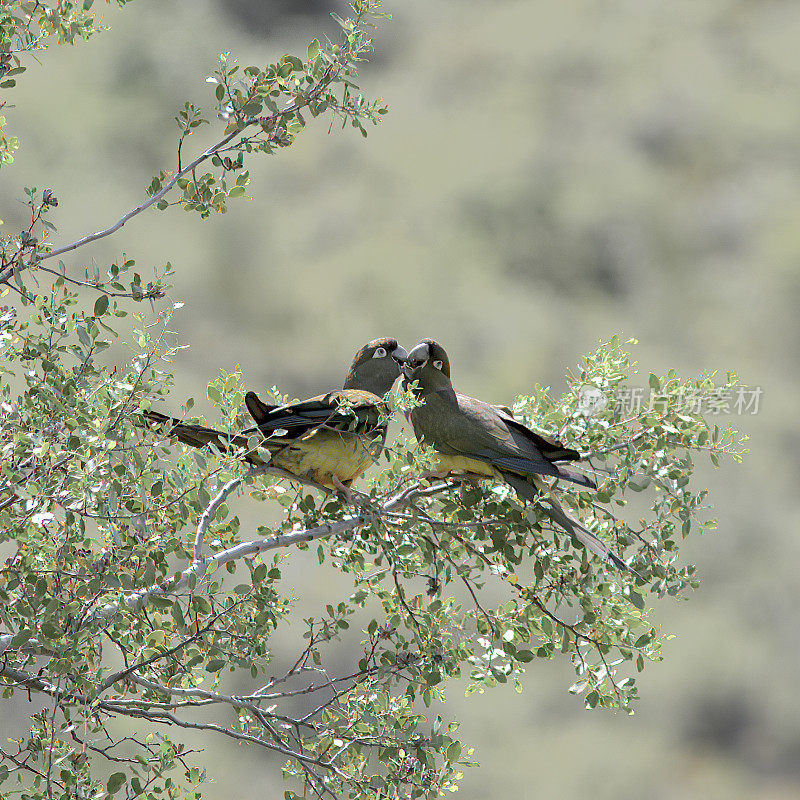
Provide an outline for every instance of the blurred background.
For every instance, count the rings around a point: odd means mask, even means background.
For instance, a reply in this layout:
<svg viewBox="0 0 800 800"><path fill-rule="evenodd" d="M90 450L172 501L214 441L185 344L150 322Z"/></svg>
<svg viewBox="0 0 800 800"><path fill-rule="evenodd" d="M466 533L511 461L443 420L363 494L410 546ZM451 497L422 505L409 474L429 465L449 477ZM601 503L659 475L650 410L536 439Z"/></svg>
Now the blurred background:
<svg viewBox="0 0 800 800"><path fill-rule="evenodd" d="M703 466L697 480L710 486L719 532L686 544L686 558L698 562L704 583L689 602L660 604L659 620L675 637L639 680L642 699L633 717L586 710L566 691L573 674L568 663L535 664L520 697L508 686L466 700L456 684L440 713L457 718L482 768L468 771L459 796L614 800L708 798L781 800L800 797L799 594L800 432L794 418L800 347L800 5L794 0L571 0L404 0L387 4L395 19L377 30L377 54L360 78L367 95L384 95L391 111L365 142L357 133L313 124L290 150L251 162L253 202L232 201L229 214L205 221L176 210L143 214L115 235L66 259L76 277L92 256L102 267L125 252L146 279L153 266L171 261L177 272L174 297L187 303L175 320L182 339L191 344L177 362L176 406L189 394L201 401L218 368L241 366L252 388L275 385L297 397L337 386L357 346L377 335L395 335L406 347L429 335L449 348L457 386L493 402L508 402L538 381L562 390L564 371L613 332L640 339L636 354L645 371L731 369L764 392L759 413L732 420L751 434L751 452L743 465ZM337 0L140 0L121 13L97 6L111 30L87 45L47 50L24 77L6 116L24 145L0 185L0 216L12 228L23 221L23 185L51 186L59 199L57 241L64 242L109 224L140 201L153 174L174 167L177 132L173 117L186 100L210 105L209 75L221 50L248 64L263 64L334 29L328 17ZM226 742L204 739L213 781L203 793L212 800L280 796L284 789L276 763ZM293 557L297 601L312 612L324 605L336 577ZM189 138L183 152L199 152L205 139Z"/></svg>

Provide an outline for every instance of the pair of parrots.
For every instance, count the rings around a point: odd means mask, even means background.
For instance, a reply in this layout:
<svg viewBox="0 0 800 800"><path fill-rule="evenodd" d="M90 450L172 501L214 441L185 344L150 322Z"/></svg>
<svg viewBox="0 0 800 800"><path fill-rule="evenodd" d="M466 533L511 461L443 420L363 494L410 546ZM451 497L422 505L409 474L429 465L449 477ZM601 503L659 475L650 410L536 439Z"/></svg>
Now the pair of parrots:
<svg viewBox="0 0 800 800"><path fill-rule="evenodd" d="M377 458L386 440L389 414L385 399L400 373L422 403L408 413L417 439L434 448L439 458L437 474L461 473L473 477L501 480L513 487L521 499L538 501L547 515L604 561L624 569L627 565L603 542L549 496L541 497L537 476L549 476L594 489L595 485L588 477L564 467L560 462L580 460L579 452L538 434L515 419L508 408L489 404L455 391L450 380L450 362L443 347L431 339L424 339L408 353L392 338L373 339L356 353L341 389L297 403L281 406L264 404L253 392L248 392L244 401L257 426L233 438L213 429L184 423L151 411L144 413L150 424L169 424L171 434L194 448L212 444L222 450L243 448L249 464L267 464L330 488L346 489ZM257 432L264 438L257 450L247 449L248 436Z"/></svg>

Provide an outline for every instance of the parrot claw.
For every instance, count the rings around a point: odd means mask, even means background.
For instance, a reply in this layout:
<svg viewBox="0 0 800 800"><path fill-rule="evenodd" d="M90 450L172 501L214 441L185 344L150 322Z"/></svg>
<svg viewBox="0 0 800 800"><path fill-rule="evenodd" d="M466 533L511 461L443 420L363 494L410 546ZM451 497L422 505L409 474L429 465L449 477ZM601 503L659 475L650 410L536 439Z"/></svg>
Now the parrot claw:
<svg viewBox="0 0 800 800"><path fill-rule="evenodd" d="M431 470L422 473L418 476L419 480L425 480L429 481L436 480L443 480L447 479L450 475L450 473L446 471L440 471Z"/></svg>
<svg viewBox="0 0 800 800"><path fill-rule="evenodd" d="M341 481L335 474L332 478L332 483L346 504L352 504L353 500L353 491Z"/></svg>

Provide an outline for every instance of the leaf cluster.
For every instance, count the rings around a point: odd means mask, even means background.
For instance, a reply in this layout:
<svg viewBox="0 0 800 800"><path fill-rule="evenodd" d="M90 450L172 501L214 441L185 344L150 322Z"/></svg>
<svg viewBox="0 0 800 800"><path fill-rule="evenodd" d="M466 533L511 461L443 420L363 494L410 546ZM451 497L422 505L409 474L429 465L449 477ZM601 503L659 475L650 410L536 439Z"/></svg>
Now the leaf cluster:
<svg viewBox="0 0 800 800"><path fill-rule="evenodd" d="M35 59L35 53L46 48L52 38L60 45L73 44L79 40L87 40L103 28L97 24L92 8L94 0L46 2L38 0L7 0L0 5L0 89L7 91L15 87L18 79L26 70L25 58L29 53ZM20 146L17 137L6 135L2 130L6 122L5 117L0 117L0 167L13 163L13 154ZM131 0L114 0L120 8ZM4 101L0 107L6 106Z"/></svg>
<svg viewBox="0 0 800 800"><path fill-rule="evenodd" d="M279 756L292 786L285 797L434 798L454 789L474 756L437 708L456 681L470 694L509 684L523 692L532 664L558 658L570 668L571 689L589 707L630 710L638 695L637 674L660 657L662 640L653 612L661 598L687 596L699 578L680 553L685 537L713 528L696 474L697 458L740 460L744 437L684 403L686 396L739 388L736 375L648 376L654 401L630 414L616 400L638 374L627 344L614 336L578 365L562 398L537 385L513 405L517 418L584 451L586 469L600 485L596 492L551 486L545 489L626 559L632 571L620 572L599 562L552 523L539 505L525 505L504 485L421 478L436 463L432 452L402 434L385 447L367 482L346 499L275 469L241 410L246 386L239 367L224 371L205 390L216 414L214 444L194 450L175 443L170 423L152 426L144 415L173 390L172 361L181 345L173 332L169 262L144 279L134 259L123 256L107 267L84 263L81 274L57 258L114 231L144 208L177 204L206 218L249 190L248 158L289 146L310 118L328 113L363 133L386 108L363 97L355 81L357 65L371 49L367 28L381 15L378 2L355 0L338 43L313 41L302 58L288 55L270 65L242 69L226 54L213 75L214 115L187 103L178 113L177 166L152 180L147 200L109 228L57 249L50 241L57 200L51 190L28 189L29 225L0 240L0 363L0 541L11 553L0 569L0 687L3 702L34 695L42 701L26 735L0 746L0 787L4 797L199 797L206 773L180 738L187 729L225 737ZM91 30L90 4L61 3L52 20L41 3L20 4L27 17L2 11L3 36L33 50L47 33L67 42ZM314 581L336 572L348 586L311 613L300 614L285 563L297 549L316 556ZM221 138L185 164L182 148L215 115ZM253 532L239 517L244 488L273 515ZM381 421L420 402L405 391L381 409ZM186 423L205 425L188 398L177 413ZM288 400L274 386L268 397L279 403ZM588 388L596 401L589 409L583 401Z"/></svg>

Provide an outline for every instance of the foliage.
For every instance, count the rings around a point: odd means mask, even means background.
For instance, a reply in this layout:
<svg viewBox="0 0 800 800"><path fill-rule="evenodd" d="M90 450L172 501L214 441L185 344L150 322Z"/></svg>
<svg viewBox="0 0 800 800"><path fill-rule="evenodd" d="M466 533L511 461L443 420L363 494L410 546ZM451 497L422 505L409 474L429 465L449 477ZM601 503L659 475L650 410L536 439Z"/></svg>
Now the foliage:
<svg viewBox="0 0 800 800"><path fill-rule="evenodd" d="M716 389L712 374L690 380L650 375L655 401L630 416L617 401L621 387L635 379L635 366L617 336L584 360L561 399L538 386L514 406L518 417L585 450L589 466L603 479L597 492L558 489L558 498L629 560L631 573L613 572L555 530L539 508L522 506L504 487L420 478L431 462L430 454L401 437L389 446L366 488L351 500L289 483L273 469L248 467L237 452L187 451L141 424L141 412L171 393L171 360L180 345L171 330L170 264L145 283L131 258L77 278L42 263L93 241L96 235L56 249L48 242L55 196L29 189L30 226L2 241L2 297L19 296L0 315L2 390L0 428L0 540L15 548L0 573L0 674L4 700L25 691L44 699L27 736L1 748L0 782L4 796L199 796L205 771L178 739L181 729L198 729L280 754L293 785L285 796L436 797L453 787L472 758L453 724L429 716L432 703L444 699L448 681L466 676L470 693L511 682L522 692L522 673L538 659L563 658L572 665L586 706L629 709L638 694L634 675L661 654L649 604L662 595L681 596L698 582L693 568L678 558L681 540L712 525L704 516L704 491L691 483L696 454L741 457L740 437L686 406L686 395L707 395ZM246 191L245 157L289 145L310 115L332 112L362 131L382 110L356 94L351 72L370 46L363 29L378 4L357 0L340 46L312 42L305 61L290 56L264 69L238 69L226 55L213 79L223 137L190 163L209 161L216 171L197 178L180 157L183 141L201 126L202 112L189 104L181 112L177 170L156 177L144 206L175 203L204 217ZM314 546L320 566L349 575L353 588L311 617L298 619L281 568L292 549ZM243 376L224 372L207 390L224 431L242 432ZM284 507L280 520L253 533L242 529L232 498L245 485L256 499ZM290 628L298 642L288 668L275 672L275 663L288 660L271 645L278 627ZM342 666L327 657L333 642L354 636L352 663ZM137 324L131 345L120 344L118 331L129 314ZM639 525L620 517L634 501ZM227 689L234 680L249 682L245 695ZM739 385L730 374L721 389ZM184 194L166 201L174 185ZM398 408L414 402L401 394Z"/></svg>
<svg viewBox="0 0 800 800"><path fill-rule="evenodd" d="M40 2L36 0L4 0L0 5L0 89L8 90L16 86L17 78L28 69L24 62L25 55L30 54L34 58L36 52L46 48L49 40L53 38L60 44L74 44L76 40L86 40L103 28L97 25L92 8L94 0L75 2L71 0L59 0L55 3ZM0 116L0 165L13 163L13 153L20 146L17 137L7 137L3 131L5 118ZM131 0L116 0L117 5L123 6ZM7 103L3 102L0 106L1 110ZM105 0L110 4L113 0Z"/></svg>

